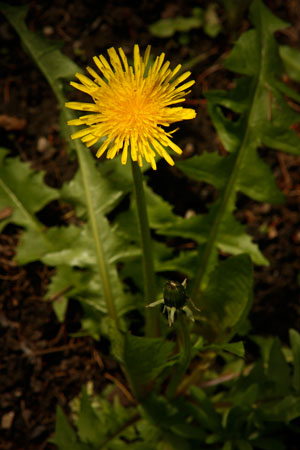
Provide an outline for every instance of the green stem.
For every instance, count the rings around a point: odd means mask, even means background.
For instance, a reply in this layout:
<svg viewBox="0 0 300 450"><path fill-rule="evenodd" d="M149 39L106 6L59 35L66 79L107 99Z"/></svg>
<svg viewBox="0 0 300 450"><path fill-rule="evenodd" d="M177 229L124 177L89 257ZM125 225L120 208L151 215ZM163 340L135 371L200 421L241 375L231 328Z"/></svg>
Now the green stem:
<svg viewBox="0 0 300 450"><path fill-rule="evenodd" d="M189 366L191 359L191 346L189 330L185 313L181 311L177 311L177 317L179 332L180 337L181 341L180 358L179 363L180 365L178 369L174 374L171 380L167 390L167 397L170 399L174 397L176 393L177 388L182 378L186 372Z"/></svg>
<svg viewBox="0 0 300 450"><path fill-rule="evenodd" d="M94 241L98 268L103 290L104 297L109 317L118 324L118 320L114 302L110 279L107 267L102 243L99 235L96 218L95 216L90 186L87 174L86 159L86 148L76 139L74 143L81 172L84 190L90 225ZM51 86L55 94L65 117L65 121L70 120L75 118L75 115L64 107L66 100L56 83L50 83ZM77 130L70 126L70 132L71 134Z"/></svg>
<svg viewBox="0 0 300 450"><path fill-rule="evenodd" d="M255 110L256 96L259 95L259 91L261 72L260 73L255 86L254 85L253 101L247 117L247 124L241 145L237 153L234 166L220 201L220 203L212 226L203 252L200 258L198 269L195 279L192 295L191 297L195 304L199 304L199 298L203 284L203 280L212 255L212 252L216 244L217 237L222 221L232 197L235 193L237 178L245 155L247 151L248 143L251 137L252 127L252 122L255 127L255 121L253 117Z"/></svg>
<svg viewBox="0 0 300 450"><path fill-rule="evenodd" d="M238 173L243 159L244 153L244 148L246 148L247 142L248 133L246 133L242 144L236 158L234 167L232 171L224 192L222 196L221 201L214 220L213 226L211 227L207 242L202 255L200 259L198 271L196 275L191 299L197 304L199 295L202 287L203 279L211 257L216 241L220 225L221 225L223 217L227 209L228 202L230 201L232 195L235 191L235 186Z"/></svg>
<svg viewBox="0 0 300 450"><path fill-rule="evenodd" d="M136 202L140 237L141 241L143 265L143 271L145 295L145 305L146 305L156 300L156 288L154 267L152 251L152 244L147 211L144 191L142 174L138 165L136 162L132 161L132 172L134 184L134 191ZM158 315L156 310L152 308L146 308L146 336L151 337L155 337L159 335L159 328Z"/></svg>
<svg viewBox="0 0 300 450"><path fill-rule="evenodd" d="M102 286L107 309L109 317L113 320L118 324L118 320L117 315L115 308L114 299L112 291L110 279L107 267L102 243L99 234L96 218L94 213L94 209L92 201L92 196L87 177L87 172L85 169L85 165L86 163L82 148L77 149L77 145L76 147L77 155L81 171L87 206L90 224L95 243L95 247L100 278L102 282Z"/></svg>

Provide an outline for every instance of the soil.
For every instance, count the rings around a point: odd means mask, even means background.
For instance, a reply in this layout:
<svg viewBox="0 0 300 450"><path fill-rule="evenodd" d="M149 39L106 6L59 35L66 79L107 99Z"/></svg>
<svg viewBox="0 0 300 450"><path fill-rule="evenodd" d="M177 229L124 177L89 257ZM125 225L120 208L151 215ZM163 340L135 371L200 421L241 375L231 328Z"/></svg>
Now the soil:
<svg viewBox="0 0 300 450"><path fill-rule="evenodd" d="M69 402L80 392L82 385L92 379L96 391L101 391L105 384L114 380L118 391L118 383L123 381L114 362L109 358L105 341L98 342L89 337L71 337L80 327L81 310L76 301L70 303L65 323L59 323L50 304L43 300L53 269L40 263L18 266L14 260L15 249L21 234L21 228L8 225L0 235L0 298L1 372L0 376L1 408L0 449L51 449L55 447L47 442L54 430L56 405L60 404L65 411L69 412ZM147 27L161 18L173 17L179 14L189 16L193 7L206 7L210 1L134 1L125 4L121 1L34 1L28 2L9 2L28 5L27 23L31 31L39 32L51 39L64 41L63 52L82 67L86 66L94 55L104 53L109 46L122 47L129 54L135 42L143 48L150 43L155 55L165 51L174 66L200 54L204 55L203 61L191 69L197 82L187 103L197 109L197 118L193 124L185 124L178 133L177 139L184 152L184 157L207 150L223 151L207 114L203 93L208 89L221 88L229 89L232 84L232 75L223 69L222 62L232 45L232 40L250 26L245 15L229 33L227 29L215 39L211 39L201 29L188 32L188 42L178 35L165 39L154 38ZM286 195L286 203L280 207L256 203L241 195L238 201L238 218L244 223L270 262L270 267L255 268L255 301L250 317L253 334L278 335L286 343L289 328L299 329L300 321L298 275L300 268L300 158L264 150L262 155L272 168L278 184ZM57 103L45 79L24 51L16 34L2 16L0 20L1 52L0 90L1 94L0 114L5 116L0 125L1 144L23 160L31 162L33 168L46 171L46 181L50 186L59 187L75 173L77 166L68 156L59 132ZM180 215L191 209L201 213L202 206L215 194L206 184L188 181L177 169L161 165L160 171L149 173L151 186L171 203ZM297 0L270 0L265 3L280 17L293 25L277 35L279 42L300 48L300 12ZM69 206L53 202L44 214L43 221L48 226L67 222ZM218 15L226 28L226 15L221 2L218 6Z"/></svg>

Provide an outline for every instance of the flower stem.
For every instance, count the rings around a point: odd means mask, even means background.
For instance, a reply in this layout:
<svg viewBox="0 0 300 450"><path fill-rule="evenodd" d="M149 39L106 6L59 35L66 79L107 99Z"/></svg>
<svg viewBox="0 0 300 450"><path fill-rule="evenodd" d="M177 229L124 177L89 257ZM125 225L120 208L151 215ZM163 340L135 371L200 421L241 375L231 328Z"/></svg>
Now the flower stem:
<svg viewBox="0 0 300 450"><path fill-rule="evenodd" d="M170 399L174 397L176 393L177 388L181 380L188 368L190 363L191 357L191 347L190 336L185 313L181 311L177 311L177 318L179 331L179 335L181 340L181 345L179 361L179 366L177 370L174 374L171 380L167 390L167 397Z"/></svg>
<svg viewBox="0 0 300 450"><path fill-rule="evenodd" d="M137 211L140 236L141 240L143 264L143 271L145 295L145 304L148 304L156 299L156 288L154 267L152 251L152 247L150 231L147 211L144 191L142 174L138 165L137 162L132 161L131 163L134 185L134 189ZM152 308L146 308L146 337L157 337L159 334L159 325L157 312Z"/></svg>
<svg viewBox="0 0 300 450"><path fill-rule="evenodd" d="M93 205L91 189L87 177L88 172L86 165L86 153L82 151L82 149L77 147L76 142L75 144L82 177L89 219L91 229L94 240L98 267L100 278L102 282L102 286L107 309L108 315L118 326L118 320L114 302L114 299L112 291L110 276L109 275L102 243L100 237Z"/></svg>
<svg viewBox="0 0 300 450"><path fill-rule="evenodd" d="M102 284L104 297L106 304L108 315L118 326L118 319L115 307L111 284L102 244L99 234L93 203L91 188L88 178L88 158L90 158L85 149L80 142L76 140L74 143L77 155L82 178L83 185L88 214L91 229L95 244L95 248L98 268L100 277ZM65 118L65 121L74 119L74 114L70 111L66 109L64 105L66 100L60 89L55 85L50 84L58 100ZM75 131L72 126L70 128L71 133Z"/></svg>

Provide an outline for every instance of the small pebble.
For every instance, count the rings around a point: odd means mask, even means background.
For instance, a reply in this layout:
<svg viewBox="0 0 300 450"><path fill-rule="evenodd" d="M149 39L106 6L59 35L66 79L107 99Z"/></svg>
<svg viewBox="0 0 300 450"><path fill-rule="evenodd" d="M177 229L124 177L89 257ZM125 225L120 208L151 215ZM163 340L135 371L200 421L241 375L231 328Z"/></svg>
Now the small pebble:
<svg viewBox="0 0 300 450"><path fill-rule="evenodd" d="M37 144L37 150L40 152L42 152L46 150L49 146L49 142L47 138L43 136L42 136L38 139Z"/></svg>
<svg viewBox="0 0 300 450"><path fill-rule="evenodd" d="M2 416L1 421L1 428L4 429L10 429L15 415L15 413L14 411L10 411Z"/></svg>
<svg viewBox="0 0 300 450"><path fill-rule="evenodd" d="M186 218L184 219L188 219L196 215L195 211L191 209L190 209L188 210L187 210L184 217Z"/></svg>
<svg viewBox="0 0 300 450"><path fill-rule="evenodd" d="M51 36L54 32L54 31L53 27L49 26L45 26L43 29L43 32L45 36Z"/></svg>

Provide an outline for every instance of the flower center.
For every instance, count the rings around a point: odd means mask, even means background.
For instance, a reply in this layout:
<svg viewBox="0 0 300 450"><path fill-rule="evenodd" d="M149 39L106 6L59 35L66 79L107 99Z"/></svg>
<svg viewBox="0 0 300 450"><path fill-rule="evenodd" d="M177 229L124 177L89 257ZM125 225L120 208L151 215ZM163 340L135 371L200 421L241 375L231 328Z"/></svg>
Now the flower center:
<svg viewBox="0 0 300 450"><path fill-rule="evenodd" d="M108 121L118 128L119 133L127 136L136 133L139 135L146 135L150 132L152 128L156 126L161 112L161 107L158 97L151 98L149 90L146 86L136 88L132 86L125 86L125 89L114 90L113 100L110 95L108 99L101 99L101 103L103 115L103 119Z"/></svg>

